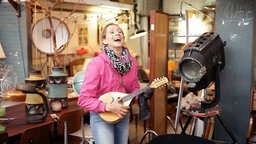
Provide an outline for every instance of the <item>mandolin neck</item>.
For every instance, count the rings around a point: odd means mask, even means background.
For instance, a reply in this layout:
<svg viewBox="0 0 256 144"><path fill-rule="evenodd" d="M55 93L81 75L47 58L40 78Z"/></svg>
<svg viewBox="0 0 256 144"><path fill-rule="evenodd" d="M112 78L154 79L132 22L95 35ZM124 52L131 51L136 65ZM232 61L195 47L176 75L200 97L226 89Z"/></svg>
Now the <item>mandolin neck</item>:
<svg viewBox="0 0 256 144"><path fill-rule="evenodd" d="M150 85L147 86L135 92L130 94L123 97L122 96L122 101L123 103L133 98L146 91L146 90L151 88Z"/></svg>

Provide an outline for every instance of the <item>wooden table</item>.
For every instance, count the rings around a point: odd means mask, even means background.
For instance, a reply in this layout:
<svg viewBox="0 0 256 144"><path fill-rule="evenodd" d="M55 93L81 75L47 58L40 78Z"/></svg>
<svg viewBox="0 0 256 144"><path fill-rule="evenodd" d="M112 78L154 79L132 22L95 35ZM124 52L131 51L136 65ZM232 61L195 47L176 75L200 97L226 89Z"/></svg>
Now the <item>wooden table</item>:
<svg viewBox="0 0 256 144"><path fill-rule="evenodd" d="M8 133L8 137L10 138L21 135L25 130L31 128L39 126L46 124L50 122L54 122L50 115L51 114L53 113L50 109L49 114L46 118L45 121L41 123L31 124L27 123L27 119L28 117L26 113L25 107L25 103L22 103L17 105L9 107L6 108L6 115L3 117L8 118L16 118L9 123L5 123L7 124L2 123L2 125L6 127L6 132ZM80 108L77 104L77 99L69 99L67 108L63 109L59 112L55 113L56 114L59 116L63 113L71 111Z"/></svg>

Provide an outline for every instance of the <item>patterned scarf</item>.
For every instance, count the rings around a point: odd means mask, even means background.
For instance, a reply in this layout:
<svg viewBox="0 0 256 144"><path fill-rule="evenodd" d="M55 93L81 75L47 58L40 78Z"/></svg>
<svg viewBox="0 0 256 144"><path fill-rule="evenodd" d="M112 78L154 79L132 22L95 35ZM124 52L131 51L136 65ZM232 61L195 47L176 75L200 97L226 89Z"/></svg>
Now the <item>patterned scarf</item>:
<svg viewBox="0 0 256 144"><path fill-rule="evenodd" d="M107 47L104 48L106 54L107 54L111 61L115 69L116 69L118 73L123 75L124 74L125 74L130 71L130 70L132 66L132 61L133 60L129 59L129 53L127 48L122 48L122 53L121 57L118 57L113 50Z"/></svg>

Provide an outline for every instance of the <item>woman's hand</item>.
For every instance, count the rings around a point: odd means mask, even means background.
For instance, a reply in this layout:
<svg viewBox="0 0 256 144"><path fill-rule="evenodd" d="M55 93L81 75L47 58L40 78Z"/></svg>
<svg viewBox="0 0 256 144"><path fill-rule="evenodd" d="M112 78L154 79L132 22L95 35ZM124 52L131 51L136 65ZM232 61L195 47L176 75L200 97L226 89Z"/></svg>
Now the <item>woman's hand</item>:
<svg viewBox="0 0 256 144"><path fill-rule="evenodd" d="M116 114L121 118L122 118L128 114L129 112L130 107L122 104L121 99L116 99L113 103L107 104L106 103L106 107L105 110L108 111L109 111Z"/></svg>

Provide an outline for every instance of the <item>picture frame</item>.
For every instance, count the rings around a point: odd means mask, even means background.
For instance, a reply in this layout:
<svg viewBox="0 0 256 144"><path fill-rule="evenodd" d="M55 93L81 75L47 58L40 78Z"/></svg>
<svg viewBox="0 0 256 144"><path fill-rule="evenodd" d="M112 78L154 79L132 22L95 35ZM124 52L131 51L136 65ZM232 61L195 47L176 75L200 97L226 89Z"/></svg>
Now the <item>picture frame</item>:
<svg viewBox="0 0 256 144"><path fill-rule="evenodd" d="M78 24L77 28L78 30L78 45L87 45L88 43L88 24Z"/></svg>

